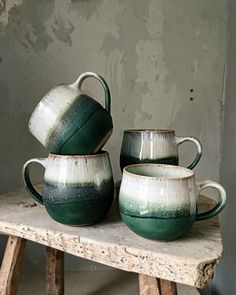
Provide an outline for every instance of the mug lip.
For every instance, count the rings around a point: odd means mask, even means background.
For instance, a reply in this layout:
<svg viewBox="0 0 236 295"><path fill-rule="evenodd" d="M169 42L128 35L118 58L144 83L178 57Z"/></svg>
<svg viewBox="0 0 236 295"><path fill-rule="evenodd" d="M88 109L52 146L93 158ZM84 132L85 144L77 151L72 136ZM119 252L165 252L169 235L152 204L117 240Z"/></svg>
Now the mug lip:
<svg viewBox="0 0 236 295"><path fill-rule="evenodd" d="M146 163L142 163L140 164L135 164L129 165L123 168L123 174L125 174L129 176L142 178L143 179L162 180L184 180L192 178L195 176L195 172L194 171L184 167L180 166L165 164ZM167 177L149 176L137 174L127 171L128 168L133 167L141 167L139 166L144 166L148 167L149 166L162 168L167 167L169 170L169 168L176 169L189 172L189 175L181 177Z"/></svg>
<svg viewBox="0 0 236 295"><path fill-rule="evenodd" d="M163 129L165 128L161 129L163 128L159 129L152 128L148 129L150 128L146 128L144 129L128 129L124 130L124 133L133 133L148 132L146 133L151 132L160 133L164 134L167 133L171 134L175 134L175 130L171 129Z"/></svg>
<svg viewBox="0 0 236 295"><path fill-rule="evenodd" d="M109 155L108 151L102 150L99 151L93 154L85 154L67 155L61 154L49 153L49 157L52 158L76 158L74 159L83 158L93 158L106 155Z"/></svg>

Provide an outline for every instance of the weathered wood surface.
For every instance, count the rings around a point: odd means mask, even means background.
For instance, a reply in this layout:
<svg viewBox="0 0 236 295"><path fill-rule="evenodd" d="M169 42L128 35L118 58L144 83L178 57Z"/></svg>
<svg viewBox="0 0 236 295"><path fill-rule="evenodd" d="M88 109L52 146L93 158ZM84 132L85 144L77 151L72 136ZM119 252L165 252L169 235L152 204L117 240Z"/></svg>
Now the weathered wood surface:
<svg viewBox="0 0 236 295"><path fill-rule="evenodd" d="M154 277L149 276L141 274L139 274L139 295L161 295L160 288L160 279L158 279Z"/></svg>
<svg viewBox="0 0 236 295"><path fill-rule="evenodd" d="M203 288L212 277L215 265L219 260L222 255L222 241L217 218L206 221L196 222L192 229L183 237L171 242L161 242L148 240L140 237L128 229L124 223L120 219L115 202L106 219L102 222L93 226L81 227L73 227L62 225L52 220L48 215L43 206L35 204L34 200L29 197L25 190L0 195L0 231L7 234L17 236L37 242L72 254L81 257L107 265L124 270L148 275L201 288ZM209 207L209 203L206 199L203 203L204 207Z"/></svg>
<svg viewBox="0 0 236 295"><path fill-rule="evenodd" d="M139 287L140 295L177 295L177 286L175 282L172 282L170 281L157 278L141 274L139 274Z"/></svg>
<svg viewBox="0 0 236 295"><path fill-rule="evenodd" d="M17 291L17 287L20 273L20 269L24 251L25 247L26 240L15 236L10 236L7 243L6 248L1 267L0 274L0 295L15 295Z"/></svg>
<svg viewBox="0 0 236 295"><path fill-rule="evenodd" d="M49 295L63 295L64 293L64 252L50 247L47 247L47 251L46 272L46 294Z"/></svg>
<svg viewBox="0 0 236 295"><path fill-rule="evenodd" d="M161 295L177 295L177 287L176 283L171 281L160 279L160 285Z"/></svg>

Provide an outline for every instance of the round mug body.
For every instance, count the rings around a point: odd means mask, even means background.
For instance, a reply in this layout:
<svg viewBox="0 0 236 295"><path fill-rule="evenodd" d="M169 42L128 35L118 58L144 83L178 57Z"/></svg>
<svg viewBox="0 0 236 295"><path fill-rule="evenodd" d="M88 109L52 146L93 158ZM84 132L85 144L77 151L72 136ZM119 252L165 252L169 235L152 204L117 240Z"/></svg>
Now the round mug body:
<svg viewBox="0 0 236 295"><path fill-rule="evenodd" d="M103 219L106 215L113 201L114 191L114 184L109 156L107 152L102 152L95 155L67 156L50 154L47 159L33 159L27 162L24 167L24 178L26 186L31 196L44 205L49 215L55 220L61 223L69 225L84 225L93 224ZM45 167L43 190L41 200L35 193L29 183L29 165L34 162L38 162Z"/></svg>
<svg viewBox="0 0 236 295"><path fill-rule="evenodd" d="M190 164L188 168L193 168L197 164L200 159L202 151L200 142L196 139L192 137L180 137L176 136L174 130L164 129L148 129L144 130L135 129L131 130L125 130L123 136L120 157L120 164L121 170L128 165L144 163L151 163L164 164L177 165L179 164L178 147L182 142L187 141L193 141L197 146L198 151L195 160Z"/></svg>
<svg viewBox="0 0 236 295"><path fill-rule="evenodd" d="M102 77L94 73L85 73L80 76L76 82L70 85L59 85L48 92L41 100L32 114L29 123L29 130L51 153L68 155L77 154L91 154L96 152L102 148L112 133L113 126L112 119L110 115L110 94L108 86ZM106 106L105 108L94 99L82 92L81 87L83 80L89 77L94 77L100 81L104 87L105 92Z"/></svg>
<svg viewBox="0 0 236 295"><path fill-rule="evenodd" d="M208 181L208 186L213 186L219 189L222 197L217 206L209 213L205 213L204 218L201 218L201 214L197 214L197 200L200 190L206 187L200 186L204 183L196 184L194 176L194 172L188 169L176 166L152 164L141 164L137 165L131 165L124 168L123 173L119 196L119 203L120 213L123 220L130 229L139 235L148 239L161 240L173 240L181 236L189 230L197 219L204 219L212 217L219 213L224 207L226 198L224 189L218 184Z"/></svg>

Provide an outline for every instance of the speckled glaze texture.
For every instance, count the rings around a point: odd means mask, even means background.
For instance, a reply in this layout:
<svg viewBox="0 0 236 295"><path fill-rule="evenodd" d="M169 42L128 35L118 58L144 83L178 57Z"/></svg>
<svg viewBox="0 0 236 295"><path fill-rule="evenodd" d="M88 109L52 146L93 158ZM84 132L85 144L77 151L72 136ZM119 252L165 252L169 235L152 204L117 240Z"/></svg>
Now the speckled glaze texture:
<svg viewBox="0 0 236 295"><path fill-rule="evenodd" d="M219 213L224 207L226 198L224 189L218 184L210 181L200 182L196 184L193 171L182 167L166 165L152 164L142 164L138 165L132 165L125 168L123 174L119 196L119 205L121 216L124 221L131 230L144 237L152 239L163 240L172 240L184 234L191 227L195 220L204 219L212 217ZM200 190L210 186L215 187L220 191L221 199L212 211L206 212L203 218L202 215L197 213L197 200Z"/></svg>
<svg viewBox="0 0 236 295"><path fill-rule="evenodd" d="M28 161L24 167L24 178L27 189L31 196L44 205L50 216L55 220L61 223L71 225L86 225L96 223L105 217L112 203L114 194L114 184L108 152L102 152L95 155L73 156L63 156L50 154L48 158L44 159L33 159ZM45 169L43 191L42 196L36 193L30 182L29 175L29 167L33 162L37 162L43 165Z"/></svg>
<svg viewBox="0 0 236 295"><path fill-rule="evenodd" d="M183 142L188 140L193 142L197 145L198 151L197 155L194 161L190 164L188 168L193 168L197 164L200 159L202 151L200 142L196 139L192 137L177 137L174 130L140 130L125 130L123 136L121 151L120 156L120 166L122 171L125 166L134 164L147 163L153 163L164 164L177 165L179 164L178 149L178 145Z"/></svg>
<svg viewBox="0 0 236 295"><path fill-rule="evenodd" d="M104 79L95 73L88 72L81 75L76 82L70 85L59 85L48 92L41 100L33 112L29 122L29 130L51 153L68 155L71 154L90 154L98 151L106 143L112 132L113 126L112 119L110 115L110 91ZM90 77L96 78L103 86L105 93L105 109L95 100L82 92L81 87L83 81Z"/></svg>

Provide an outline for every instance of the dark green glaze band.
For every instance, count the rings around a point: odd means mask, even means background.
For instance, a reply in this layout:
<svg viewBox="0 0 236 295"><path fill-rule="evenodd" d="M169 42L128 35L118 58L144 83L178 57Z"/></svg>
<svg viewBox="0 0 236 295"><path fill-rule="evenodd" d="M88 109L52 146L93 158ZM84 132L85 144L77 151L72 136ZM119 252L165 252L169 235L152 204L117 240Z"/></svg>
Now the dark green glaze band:
<svg viewBox="0 0 236 295"><path fill-rule="evenodd" d="M96 198L88 200L76 200L62 204L62 203L53 204L46 201L44 203L46 209L49 215L55 220L60 223L68 225L75 225L79 226L93 224L98 222L102 220L106 215L111 206L113 199L112 195L108 198L109 197Z"/></svg>
<svg viewBox="0 0 236 295"><path fill-rule="evenodd" d="M112 178L108 181L104 181L98 188L95 184L54 184L47 182L45 182L43 190L43 203L51 217L58 222L69 225L86 225L95 223L103 219L106 215L113 201L114 191L114 183Z"/></svg>
<svg viewBox="0 0 236 295"><path fill-rule="evenodd" d="M103 183L97 186L93 183L72 184L66 183L67 184L61 183L52 183L45 180L43 190L43 197L47 202L56 203L63 203L75 200L93 200L96 198L102 198L107 196L109 197L113 192L114 188L114 184L112 179L101 182Z"/></svg>
<svg viewBox="0 0 236 295"><path fill-rule="evenodd" d="M147 206L146 211L144 206L142 206L142 217L145 218L162 218L160 219L167 218L177 218L182 217L189 216L192 209L192 205L189 203L190 204L186 204L180 208L176 207L170 208L172 207L166 208L161 208L158 210L155 209L155 212L151 212L150 205L147 204ZM124 205L121 201L119 207L121 212L132 217L140 217L140 209L138 205L136 207L134 204L130 204L130 206L128 206L127 201ZM129 209L132 208L132 211Z"/></svg>
<svg viewBox="0 0 236 295"><path fill-rule="evenodd" d="M120 167L122 171L123 169L123 168L129 165L145 163L163 164L177 165L179 164L179 160L178 157L175 156L163 158L157 159L141 159L130 156L125 155L121 153L120 158Z"/></svg>
<svg viewBox="0 0 236 295"><path fill-rule="evenodd" d="M181 236L187 232L191 228L193 224L196 219L196 215L192 215L183 217L165 219L153 218L133 217L120 212L122 218L126 225L133 231L137 234L145 238L156 240L160 240L167 241L173 240Z"/></svg>
<svg viewBox="0 0 236 295"><path fill-rule="evenodd" d="M63 154L89 154L94 152L99 144L111 133L113 126L111 116L99 103L88 96L84 94L80 94L74 101L68 110L63 116L58 124L51 134L49 134L47 145L47 149L54 153Z"/></svg>

